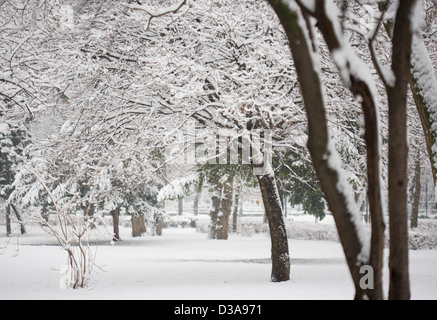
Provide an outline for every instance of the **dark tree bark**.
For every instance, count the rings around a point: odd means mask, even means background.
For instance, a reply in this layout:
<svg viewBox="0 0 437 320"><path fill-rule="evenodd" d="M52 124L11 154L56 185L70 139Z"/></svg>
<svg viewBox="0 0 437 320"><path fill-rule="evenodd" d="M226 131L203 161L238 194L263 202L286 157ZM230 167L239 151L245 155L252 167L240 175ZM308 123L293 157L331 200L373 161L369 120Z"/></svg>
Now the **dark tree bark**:
<svg viewBox="0 0 437 320"><path fill-rule="evenodd" d="M121 239L119 231L119 219L120 213L118 208L112 212L113 224L113 241L121 241Z"/></svg>
<svg viewBox="0 0 437 320"><path fill-rule="evenodd" d="M389 299L410 299L408 247L408 225L407 202L407 161L408 157L407 134L407 92L409 80L412 37L411 17L416 0L402 0L399 5L393 31L392 70L396 80L394 86L386 85L388 101L389 129L388 181L389 189L389 219L390 251L389 264L390 276Z"/></svg>
<svg viewBox="0 0 437 320"><path fill-rule="evenodd" d="M433 165L434 159L431 146L435 140L435 136L431 129L429 114L430 110L422 96L423 92L414 73L415 64L411 65L411 55L413 40L413 35L411 21L411 16L417 0L400 1L395 21L390 20L384 24L386 31L392 39L392 68L395 78L394 85L385 83L387 93L389 114L389 198L389 219L390 253L389 262L390 276L389 299L410 299L410 292L408 264L408 225L407 202L407 158L408 154L407 137L407 114L406 109L408 84L410 84L425 136L429 157ZM382 12L385 8L385 4L381 2L379 7ZM435 168L433 168L433 177L435 182L436 177Z"/></svg>
<svg viewBox="0 0 437 320"><path fill-rule="evenodd" d="M235 193L235 197L233 213L232 226L232 232L235 233L237 232L238 223L238 219L240 202L240 194L237 189L237 191Z"/></svg>
<svg viewBox="0 0 437 320"><path fill-rule="evenodd" d="M11 213L10 209L11 209L9 204L7 205L6 206L6 234L8 237L12 234L11 225Z"/></svg>
<svg viewBox="0 0 437 320"><path fill-rule="evenodd" d="M16 205L10 204L10 206L13 210L16 216L19 223L20 227L21 234L25 234L26 232L25 228L24 223L21 216L19 212L15 206Z"/></svg>
<svg viewBox="0 0 437 320"><path fill-rule="evenodd" d="M272 266L271 281L274 282L286 281L290 279L290 262L288 240L284 220L282 207L274 176L268 175L264 175L262 176L257 176L260 188L269 226L271 241L271 250Z"/></svg>

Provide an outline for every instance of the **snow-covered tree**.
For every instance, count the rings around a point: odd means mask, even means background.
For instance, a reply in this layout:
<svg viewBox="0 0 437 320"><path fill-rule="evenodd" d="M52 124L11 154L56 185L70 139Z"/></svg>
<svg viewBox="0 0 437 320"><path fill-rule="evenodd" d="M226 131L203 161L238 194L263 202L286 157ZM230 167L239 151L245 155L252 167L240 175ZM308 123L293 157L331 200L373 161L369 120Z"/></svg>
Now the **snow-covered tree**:
<svg viewBox="0 0 437 320"><path fill-rule="evenodd" d="M188 180L194 185L199 179L186 176L195 171L197 163L187 163L190 151L208 156L208 167L217 168L209 177L220 192L215 194L214 221L226 223L226 214L220 215L220 207L232 207L222 195L232 176L220 161L230 162L230 150L241 150L233 155L255 172L267 213L272 243L272 281L289 280L290 267L281 196L285 182L277 179L286 162L281 167L267 157L260 168L255 162L261 146L274 154L273 159L286 159L291 153L296 161L286 169L301 183L312 184L299 170L313 164L329 208L334 216L356 288L356 297L377 299L383 296L381 277L385 222L383 216L384 172L388 173L392 255L390 266L393 277L389 297L408 297L405 245L406 232L406 112L405 61L400 58L409 55L409 40L412 36L411 85L424 128L429 154L433 153L433 79L432 56L421 49L435 50L433 5L424 0L427 23L420 36L407 28L411 23L416 31L417 14L411 22L407 13L413 0L390 2L373 1L335 2L331 0L297 1L276 0L116 1L30 0L0 3L0 81L1 111L6 117L0 128L20 127L20 121L14 120L6 104L11 105L33 121L28 125L33 143L27 147L22 166L16 168L12 198L22 206L48 204L57 207L59 212L76 212L92 220L95 212L112 214L115 224L120 211L137 215L160 209L155 200L182 195L177 182ZM359 266L368 263L375 269L375 291L361 290ZM360 208L368 197L372 223L372 239L367 239L359 224ZM192 120L203 134L201 141L183 128ZM420 145L416 115L410 117L415 144ZM259 141L271 134L264 147ZM397 22L405 18L404 26Z"/></svg>
<svg viewBox="0 0 437 320"><path fill-rule="evenodd" d="M341 16L345 17L347 5L343 6L343 15L333 1L318 0L309 2L270 0L288 36L308 117L309 131L308 146L329 206L334 216L346 257L356 289L356 298L361 299L366 298L378 299L382 298L382 256L384 229L381 198L379 123L376 102L377 92L370 72L352 50L343 32ZM388 100L389 138L389 202L390 224L390 299L409 298L407 227L406 197L407 175L406 109L409 60L412 39L417 18L413 14L416 8L416 1L401 1L398 5L394 15L393 46L390 71L386 72L380 67L372 49L372 42L380 28L380 21L370 35L369 39L375 67L385 85ZM338 154L330 139L327 127L325 100L320 74L320 60L317 52L313 29L315 19L345 84L355 96L360 98L364 116L366 129L365 137L367 157L368 192L372 222L372 237L371 242L365 238L359 223L359 211L343 172ZM371 264L375 271L375 289L370 291L360 286L360 268L361 264Z"/></svg>
<svg viewBox="0 0 437 320"><path fill-rule="evenodd" d="M29 142L29 134L28 129L23 121L18 120L10 116L14 107L10 100L6 98L1 101L1 105L6 108L0 112L0 166L0 197L6 201L6 227L8 236L12 234L11 223L11 209L15 214L20 225L21 234L25 233L25 229L24 222L14 200L12 199L11 195L14 191L15 187L14 182L17 177L17 173L22 162L23 150ZM18 114L21 115L20 111Z"/></svg>

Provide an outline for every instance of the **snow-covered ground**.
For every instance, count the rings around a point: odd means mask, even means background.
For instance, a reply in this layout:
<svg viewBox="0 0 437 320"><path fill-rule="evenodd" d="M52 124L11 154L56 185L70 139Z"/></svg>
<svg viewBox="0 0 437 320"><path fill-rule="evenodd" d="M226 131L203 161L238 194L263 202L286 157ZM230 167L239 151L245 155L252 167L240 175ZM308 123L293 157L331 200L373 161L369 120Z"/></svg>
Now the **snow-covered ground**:
<svg viewBox="0 0 437 320"><path fill-rule="evenodd" d="M228 241L208 240L205 234L198 232L193 228L166 228L162 237L145 236L140 238L131 238L130 229L123 227L121 231L123 241L112 245L102 245L98 247L95 260L102 270L97 269L93 274L93 280L88 289L64 290L59 287L60 267L66 263L66 253L59 247L54 244L54 240L35 228L19 238L19 246L16 239L12 240L0 256L0 299L136 299L161 300L260 299L264 300L301 299L352 299L354 291L340 243L333 241L296 240L290 239L290 250L292 262L291 281L279 283L273 283L269 281L271 266L269 258L270 250L270 240L267 234L256 234L250 237L231 235ZM437 250L410 250L410 263L412 299L437 299ZM4 246L6 237L1 233L0 244ZM387 288L387 272L385 272L386 290Z"/></svg>

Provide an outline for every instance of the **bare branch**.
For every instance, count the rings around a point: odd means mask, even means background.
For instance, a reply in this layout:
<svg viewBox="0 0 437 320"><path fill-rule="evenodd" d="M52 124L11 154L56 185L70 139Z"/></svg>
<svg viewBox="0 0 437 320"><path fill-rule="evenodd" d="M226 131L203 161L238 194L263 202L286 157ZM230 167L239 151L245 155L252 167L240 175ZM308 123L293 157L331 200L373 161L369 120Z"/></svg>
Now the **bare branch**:
<svg viewBox="0 0 437 320"><path fill-rule="evenodd" d="M387 75L385 74L384 73L382 68L379 63L378 59L375 52L374 45L378 32L384 20L385 15L389 7L390 1L388 0L381 7L382 10L380 18L379 18L376 26L371 37L369 38L368 45L372 61L377 72L380 78L386 87L391 83L390 79L387 79Z"/></svg>
<svg viewBox="0 0 437 320"><path fill-rule="evenodd" d="M146 13L150 16L147 22L145 30L146 32L149 30L151 23L152 19L164 16L164 15L173 14L177 13L183 6L187 4L188 0L183 0L183 1L176 5L157 11L155 11L142 5L124 5L127 9L142 11Z"/></svg>

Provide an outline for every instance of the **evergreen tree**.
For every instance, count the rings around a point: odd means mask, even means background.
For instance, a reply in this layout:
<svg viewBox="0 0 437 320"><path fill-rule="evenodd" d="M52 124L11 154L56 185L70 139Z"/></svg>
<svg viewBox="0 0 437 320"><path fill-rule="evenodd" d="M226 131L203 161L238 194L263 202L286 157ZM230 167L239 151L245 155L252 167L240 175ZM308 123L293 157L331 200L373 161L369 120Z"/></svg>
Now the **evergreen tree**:
<svg viewBox="0 0 437 320"><path fill-rule="evenodd" d="M0 124L0 197L7 201L6 209L7 235L11 234L10 220L11 208L14 212L20 224L22 234L25 233L25 230L20 213L14 204L10 202L10 197L14 189L13 183L14 183L16 177L17 167L20 161L17 157L18 156L22 155L24 147L28 144L29 138L27 128L18 122L10 121L6 121L6 112L0 112L0 118L2 121Z"/></svg>
<svg viewBox="0 0 437 320"><path fill-rule="evenodd" d="M276 170L282 187L282 194L287 196L287 200L292 206L301 205L304 213L312 215L321 220L325 217L325 200L319 184L319 181L311 163L305 160L302 160L302 155L290 151L281 155L280 159L276 158L279 163Z"/></svg>

